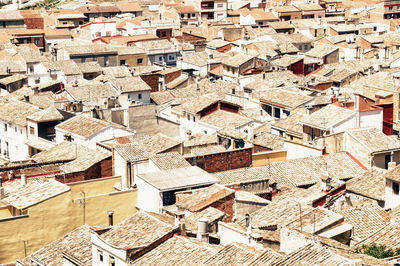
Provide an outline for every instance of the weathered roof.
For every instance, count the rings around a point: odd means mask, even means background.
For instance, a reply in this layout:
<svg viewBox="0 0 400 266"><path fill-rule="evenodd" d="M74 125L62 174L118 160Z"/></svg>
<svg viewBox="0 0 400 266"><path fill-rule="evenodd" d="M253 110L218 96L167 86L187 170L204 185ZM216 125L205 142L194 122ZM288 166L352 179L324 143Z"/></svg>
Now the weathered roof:
<svg viewBox="0 0 400 266"><path fill-rule="evenodd" d="M205 259L210 257L218 252L222 247L218 245L211 245L207 243L198 241L199 240L182 236L174 235L174 236L162 243L132 262L130 265L201 265Z"/></svg>
<svg viewBox="0 0 400 266"><path fill-rule="evenodd" d="M202 210L214 203L219 201L232 195L236 192L231 189L218 184L213 185L203 189L195 190L190 194L180 199L176 203L176 205L181 208L188 210L192 212L197 212Z"/></svg>
<svg viewBox="0 0 400 266"><path fill-rule="evenodd" d="M219 182L214 177L200 168L195 166L181 168L165 170L162 171L143 174L139 174L139 178L143 179L143 180L156 188L161 191L166 191L193 187L194 186L204 186L213 184Z"/></svg>
<svg viewBox="0 0 400 266"><path fill-rule="evenodd" d="M230 44L230 42L222 40L223 39L215 39L207 43L207 47L216 48L214 49L220 48L222 47Z"/></svg>
<svg viewBox="0 0 400 266"><path fill-rule="evenodd" d="M215 126L219 128L223 128L227 127L238 128L251 122L253 119L234 113L222 110L217 110L201 118L200 120L205 123Z"/></svg>
<svg viewBox="0 0 400 266"><path fill-rule="evenodd" d="M80 172L86 170L93 165L111 156L111 153L103 150L94 150L78 144L70 142L62 142L62 143L34 155L32 158L35 162L43 163L56 162L65 162L65 164L59 167L66 172Z"/></svg>
<svg viewBox="0 0 400 266"><path fill-rule="evenodd" d="M159 153L164 152L172 148L176 147L182 143L183 142L177 139L173 138L172 138L160 133L156 133L158 134L141 136L136 137L136 136L132 139L132 143L136 144L139 148L151 154L155 154Z"/></svg>
<svg viewBox="0 0 400 266"><path fill-rule="evenodd" d="M173 8L179 13L196 13L200 11L196 10L194 6L189 5L183 6L185 5L182 5L178 6L174 6Z"/></svg>
<svg viewBox="0 0 400 266"><path fill-rule="evenodd" d="M120 78L114 79L109 81L116 89L122 93L134 92L147 91L151 91L151 87L138 76L134 76L136 77L130 77Z"/></svg>
<svg viewBox="0 0 400 266"><path fill-rule="evenodd" d="M290 91L283 89L273 89L271 90L263 91L258 94L260 96L258 96L261 102L286 108L295 108L299 106L303 105L313 100L315 98L314 97Z"/></svg>
<svg viewBox="0 0 400 266"><path fill-rule="evenodd" d="M280 136L268 133L264 133L257 135L254 139L253 144L268 148L272 150L282 150L284 146L284 138L280 137Z"/></svg>
<svg viewBox="0 0 400 266"><path fill-rule="evenodd" d="M42 248L36 251L21 261L25 265L30 265L31 259L32 258L41 263L49 266L53 266L62 265L64 254L78 260L80 262L84 265L92 265L92 248L90 234L91 230L89 226L85 224L75 229L69 233L58 239L48 244Z"/></svg>
<svg viewBox="0 0 400 266"><path fill-rule="evenodd" d="M274 127L285 130L285 131L290 132L301 134L302 134L303 130L303 128L301 124L300 125L300 121L305 119L306 115L300 112L295 112L293 113L292 113L287 117L279 120L272 125Z"/></svg>
<svg viewBox="0 0 400 266"><path fill-rule="evenodd" d="M186 167L190 167L191 166L189 162L184 159L184 157L177 152L170 152L166 153L154 154L150 156L150 160L161 170L166 170L180 168Z"/></svg>
<svg viewBox="0 0 400 266"><path fill-rule="evenodd" d="M83 115L79 115L71 118L61 123L56 126L56 130L59 129L78 135L85 137L89 137L94 134L101 131L106 128L110 126L111 126L111 124L103 120L98 119Z"/></svg>
<svg viewBox="0 0 400 266"><path fill-rule="evenodd" d="M371 232L371 235L363 240L359 242L358 242L356 246L368 245L375 244L379 246L380 245L384 245L389 249L395 249L400 248L400 225L398 222L392 221L394 222L388 223L375 232Z"/></svg>
<svg viewBox="0 0 400 266"><path fill-rule="evenodd" d="M307 3L303 4L297 4L296 7L301 10L304 11L324 11L324 7L323 9L320 5L312 3Z"/></svg>
<svg viewBox="0 0 400 266"><path fill-rule="evenodd" d="M20 126L25 127L27 123L27 117L37 112L40 112L40 109L33 105L25 102L14 100L10 100L1 104L0 105L0 120L1 120L8 123Z"/></svg>
<svg viewBox="0 0 400 266"><path fill-rule="evenodd" d="M16 74L0 79L0 84L7 85L12 84L12 83L26 79L27 79L27 76L25 75L19 74Z"/></svg>
<svg viewBox="0 0 400 266"><path fill-rule="evenodd" d="M125 12L135 12L142 11L142 9L138 3L134 2L118 2L114 5L116 5L120 11Z"/></svg>
<svg viewBox="0 0 400 266"><path fill-rule="evenodd" d="M295 6L291 5L283 5L285 6L280 6L274 7L274 11L279 12L300 12Z"/></svg>
<svg viewBox="0 0 400 266"><path fill-rule="evenodd" d="M0 21L9 21L24 20L24 18L19 10L0 10Z"/></svg>
<svg viewBox="0 0 400 266"><path fill-rule="evenodd" d="M216 254L205 261L204 261L202 265L216 265L220 266L227 265L244 265L254 260L263 253L263 249L256 247L240 243L233 242L227 245L221 250Z"/></svg>
<svg viewBox="0 0 400 266"><path fill-rule="evenodd" d="M326 106L306 117L301 123L322 129L329 129L329 127L333 126L343 120L355 114L355 112L351 110L333 105L331 104Z"/></svg>
<svg viewBox="0 0 400 266"><path fill-rule="evenodd" d="M264 253L262 254L249 264L250 265L254 266L257 265L273 265L279 261L283 256L279 253L271 249L267 248L264 247Z"/></svg>
<svg viewBox="0 0 400 266"><path fill-rule="evenodd" d="M361 176L353 178L346 183L346 190L360 195L381 201L384 201L386 192L385 191L386 184L385 177L387 170L375 167L368 171L369 172L364 172Z"/></svg>
<svg viewBox="0 0 400 266"><path fill-rule="evenodd" d="M106 232L100 235L99 237L108 244L120 249L130 250L135 249L142 249L152 244L163 237L173 232L175 228L172 224L160 219L156 216L142 211L140 211L116 225Z"/></svg>
<svg viewBox="0 0 400 266"><path fill-rule="evenodd" d="M222 64L234 67L239 67L243 64L254 58L256 56L244 54L237 54L232 57L228 57L222 58L221 62Z"/></svg>
<svg viewBox="0 0 400 266"><path fill-rule="evenodd" d="M355 238L354 241L357 242L364 239L384 226L390 221L390 214L376 204L364 204L342 210L339 213L344 216L345 221L353 226L353 230L352 237Z"/></svg>
<svg viewBox="0 0 400 266"><path fill-rule="evenodd" d="M287 67L300 61L304 59L304 57L300 55L293 55L285 54L280 58L272 61L271 64L275 66L286 67Z"/></svg>
<svg viewBox="0 0 400 266"><path fill-rule="evenodd" d="M46 122L53 121L64 120L64 118L62 114L56 109L54 105L52 105L46 109L45 110L34 113L31 115L27 117L27 119L38 122Z"/></svg>
<svg viewBox="0 0 400 266"><path fill-rule="evenodd" d="M87 55L96 54L115 54L117 53L117 49L111 46L103 44L89 44L91 45L68 46L64 48L67 53L71 56Z"/></svg>
<svg viewBox="0 0 400 266"><path fill-rule="evenodd" d="M93 62L88 62L80 63L76 63L82 73L100 73L102 72L102 68L98 63L97 61Z"/></svg>
<svg viewBox="0 0 400 266"><path fill-rule="evenodd" d="M345 131L352 137L359 142L372 153L400 149L400 141L397 140L388 136L381 131L374 127L368 128L362 128L347 130Z"/></svg>
<svg viewBox="0 0 400 266"><path fill-rule="evenodd" d="M149 154L141 149L135 144L129 143L125 143L127 144L118 144L114 146L115 152L119 154L126 160L129 162L137 161L146 160L149 158Z"/></svg>
<svg viewBox="0 0 400 266"><path fill-rule="evenodd" d="M348 155L344 152L320 156L308 157L278 162L274 162L264 166L244 168L216 173L213 175L217 178L225 185L242 183L252 181L270 180L270 183L275 182L279 185L287 185L298 186L316 184L314 183L320 182L323 171L328 171L331 176L338 179L349 179L353 177L356 177L364 173L364 169Z"/></svg>
<svg viewBox="0 0 400 266"><path fill-rule="evenodd" d="M25 209L70 190L69 186L63 184L53 179L41 178L27 178L27 184L25 185L20 184L20 180L16 180L3 184L5 191L5 198L2 200L19 209Z"/></svg>
<svg viewBox="0 0 400 266"><path fill-rule="evenodd" d="M332 53L338 50L340 48L327 46L320 45L313 48L304 54L307 56L311 57L322 58L325 56L327 56Z"/></svg>
<svg viewBox="0 0 400 266"><path fill-rule="evenodd" d="M203 218L207 219L209 224L212 224L222 219L227 215L225 213L215 208L211 207L208 207L200 211L196 212L195 212L185 217L185 223L186 229L191 231L191 233L196 233L198 230L198 223L199 219Z"/></svg>

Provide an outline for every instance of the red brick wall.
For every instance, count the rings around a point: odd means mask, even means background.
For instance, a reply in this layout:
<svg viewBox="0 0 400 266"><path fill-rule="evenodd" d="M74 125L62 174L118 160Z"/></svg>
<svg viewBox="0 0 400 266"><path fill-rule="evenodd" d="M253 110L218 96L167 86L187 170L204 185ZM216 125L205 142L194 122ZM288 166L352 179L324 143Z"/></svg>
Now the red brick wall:
<svg viewBox="0 0 400 266"><path fill-rule="evenodd" d="M165 84L166 84L172 81L177 78L182 74L182 70L180 69L174 72L170 73L169 73L165 75Z"/></svg>
<svg viewBox="0 0 400 266"><path fill-rule="evenodd" d="M106 159L100 162L101 172L101 177L106 177L113 176L113 169L112 164L113 166L112 157L108 158L110 159Z"/></svg>
<svg viewBox="0 0 400 266"><path fill-rule="evenodd" d="M85 171L73 173L65 174L66 175L62 174L56 176L55 179L60 182L64 183L65 179L65 183L69 183L81 181L94 179L103 177L107 177L112 176L112 161L111 157L109 158L104 160L94 165Z"/></svg>
<svg viewBox="0 0 400 266"><path fill-rule="evenodd" d="M24 24L26 25L27 29L44 29L44 19L42 18L24 18Z"/></svg>
<svg viewBox="0 0 400 266"><path fill-rule="evenodd" d="M252 147L247 149L243 149L235 151L228 151L223 153L208 155L204 156L204 165L203 169L208 172L213 173L211 172L216 172L223 171L251 166L252 160Z"/></svg>
<svg viewBox="0 0 400 266"><path fill-rule="evenodd" d="M159 74L151 74L147 75L142 75L140 76L144 82L145 81L151 88L151 92L157 92L158 90Z"/></svg>
<svg viewBox="0 0 400 266"><path fill-rule="evenodd" d="M215 49L219 52L224 53L231 50L232 46L233 45L229 44L227 45L226 45L222 47Z"/></svg>
<svg viewBox="0 0 400 266"><path fill-rule="evenodd" d="M235 199L235 194L233 194L229 196L213 203L211 206L223 212L228 215L229 215L226 221L227 222L232 222L232 221L234 214L234 209L233 207Z"/></svg>

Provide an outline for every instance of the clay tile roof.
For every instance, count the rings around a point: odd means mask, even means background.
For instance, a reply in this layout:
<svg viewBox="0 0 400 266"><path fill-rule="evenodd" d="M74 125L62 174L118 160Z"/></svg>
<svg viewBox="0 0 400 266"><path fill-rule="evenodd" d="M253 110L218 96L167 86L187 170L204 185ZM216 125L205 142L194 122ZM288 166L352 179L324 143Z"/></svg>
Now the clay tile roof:
<svg viewBox="0 0 400 266"><path fill-rule="evenodd" d="M176 202L176 205L181 208L186 209L192 212L200 211L214 203L217 202L234 194L235 192L234 190L227 188L218 184L215 184L206 188L193 191L190 195Z"/></svg>
<svg viewBox="0 0 400 266"><path fill-rule="evenodd" d="M326 129L335 124L355 114L355 112L351 110L340 107L331 104L324 107L308 116L305 120L301 121L304 124L323 129Z"/></svg>
<svg viewBox="0 0 400 266"><path fill-rule="evenodd" d="M307 56L321 58L330 54L338 50L340 48L334 47L325 46L321 45L322 46L317 46L313 48L304 54Z"/></svg>
<svg viewBox="0 0 400 266"><path fill-rule="evenodd" d="M365 147L372 153L377 152L383 151L396 150L400 149L400 141L397 140L388 136L381 131L376 128L372 127L370 128L363 128L347 130L346 132Z"/></svg>
<svg viewBox="0 0 400 266"><path fill-rule="evenodd" d="M202 265L220 265L218 266L227 265L245 265L255 259L263 253L263 249L248 245L234 242L227 245L215 255L205 261Z"/></svg>
<svg viewBox="0 0 400 266"><path fill-rule="evenodd" d="M346 184L346 190L350 192L354 193L373 199L380 201L384 201L386 192L385 191L386 184L385 177L387 170L375 167L370 170L366 172L361 175L350 180Z"/></svg>
<svg viewBox="0 0 400 266"><path fill-rule="evenodd" d="M111 126L111 124L103 120L98 119L90 117L84 115L80 115L69 119L61 123L56 126L56 129L61 129L68 132L85 137L88 137L110 126Z"/></svg>
<svg viewBox="0 0 400 266"><path fill-rule="evenodd" d="M116 225L106 232L99 236L102 240L108 244L118 248L127 250L136 249L140 250L152 244L163 237L175 231L174 226L161 220L154 215L141 211L140 211Z"/></svg>
<svg viewBox="0 0 400 266"><path fill-rule="evenodd" d="M85 224L75 229L69 233L58 239L48 244L42 248L36 251L21 261L25 265L30 265L31 261L31 258L33 258L37 261L49 266L53 266L62 265L63 261L64 254L72 257L85 265L92 265L92 257L91 253L92 251L91 238L90 234L91 230L89 226Z"/></svg>
<svg viewBox="0 0 400 266"><path fill-rule="evenodd" d="M257 265L274 265L284 256L279 253L273 250L268 248L263 248L267 250L248 265L254 266Z"/></svg>
<svg viewBox="0 0 400 266"><path fill-rule="evenodd" d="M201 118L200 120L205 123L215 126L219 128L224 128L229 127L235 129L247 124L254 120L253 119L234 113L222 110L218 110Z"/></svg>
<svg viewBox="0 0 400 266"><path fill-rule="evenodd" d="M357 242L364 239L384 226L390 221L390 214L376 204L364 204L353 207L347 208L339 212L340 214L344 216L346 222L353 226L353 232L352 237L355 237L354 241Z"/></svg>
<svg viewBox="0 0 400 266"><path fill-rule="evenodd" d="M43 122L56 121L63 120L64 118L58 110L52 105L51 106L44 110L40 112L37 112L27 117L27 119L38 122Z"/></svg>
<svg viewBox="0 0 400 266"><path fill-rule="evenodd" d="M174 9L179 13L195 13L200 12L193 7L195 6L190 6L190 5L188 6L175 6Z"/></svg>
<svg viewBox="0 0 400 266"><path fill-rule="evenodd" d="M297 8L303 11L322 11L325 9L323 8L319 5L317 4L309 3L307 4L300 4L296 5Z"/></svg>
<svg viewBox="0 0 400 266"><path fill-rule="evenodd" d="M40 112L40 109L35 106L34 105L19 101L14 100L10 100L10 101L0 104L0 120L1 120L8 123L20 126L25 127L27 123L26 118L27 120L27 117L37 112Z"/></svg>
<svg viewBox="0 0 400 266"><path fill-rule="evenodd" d="M225 213L215 208L211 207L208 207L199 212L195 212L185 217L185 221L186 229L191 231L191 233L197 233L198 229L198 223L199 219L203 218L207 219L209 224L213 224L217 222L219 220L223 219L226 215Z"/></svg>
<svg viewBox="0 0 400 266"><path fill-rule="evenodd" d="M123 158L129 162L137 161L146 160L149 158L149 154L146 152L137 147L137 145L129 143L124 144L114 145L115 151L116 153L120 154Z"/></svg>
<svg viewBox="0 0 400 266"><path fill-rule="evenodd" d="M139 77L138 76L134 77L130 76L132 77L117 78L110 81L111 84L121 93L147 91L151 91L151 87Z"/></svg>
<svg viewBox="0 0 400 266"><path fill-rule="evenodd" d="M400 224L397 222L393 222L385 225L378 230L374 232L370 232L373 233L368 237L362 241L358 242L356 246L368 245L375 244L379 246L380 245L384 245L389 249L395 249L400 248Z"/></svg>
<svg viewBox="0 0 400 266"><path fill-rule="evenodd" d="M290 91L283 89L274 89L270 90L261 92L259 97L261 102L268 103L272 105L281 106L285 108L295 108L299 106L303 105L313 100L315 98L314 97Z"/></svg>
<svg viewBox="0 0 400 266"><path fill-rule="evenodd" d="M19 10L0 10L0 21L9 21L20 20L24 20L24 18Z"/></svg>
<svg viewBox="0 0 400 266"><path fill-rule="evenodd" d="M142 11L142 9L138 3L134 2L117 2L116 5L120 11L125 12L137 12Z"/></svg>
<svg viewBox="0 0 400 266"><path fill-rule="evenodd" d="M150 251L140 257L132 262L133 265L201 265L204 260L212 256L218 252L222 247L218 245L211 245L207 243L198 241L199 240L182 236L174 235L174 236L162 243L157 246Z"/></svg>
<svg viewBox="0 0 400 266"><path fill-rule="evenodd" d="M25 209L53 197L66 192L70 190L69 186L63 184L53 179L42 178L38 178L27 178L27 185L20 185L20 180L15 180L10 183L3 184L5 191L5 197L3 201L8 203L16 208L21 209Z"/></svg>
<svg viewBox="0 0 400 266"><path fill-rule="evenodd" d="M178 168L187 167L191 166L190 163L185 160L183 156L182 156L177 152L168 152L170 153L166 153L154 154L150 156L150 160L161 170L165 170Z"/></svg>

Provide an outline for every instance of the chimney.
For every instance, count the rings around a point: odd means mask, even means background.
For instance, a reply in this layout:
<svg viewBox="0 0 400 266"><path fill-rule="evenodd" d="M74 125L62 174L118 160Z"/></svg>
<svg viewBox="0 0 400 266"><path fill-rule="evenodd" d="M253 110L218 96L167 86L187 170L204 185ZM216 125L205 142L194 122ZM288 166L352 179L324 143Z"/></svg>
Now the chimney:
<svg viewBox="0 0 400 266"><path fill-rule="evenodd" d="M332 187L331 186L331 179L327 171L324 171L321 177L321 189L322 191L326 191L326 192L330 191Z"/></svg>
<svg viewBox="0 0 400 266"><path fill-rule="evenodd" d="M0 200L4 199L5 195L4 187L2 185L2 179L0 176Z"/></svg>
<svg viewBox="0 0 400 266"><path fill-rule="evenodd" d="M203 242L208 242L209 238L208 229L208 219L206 218L200 218L198 222L198 226L197 239Z"/></svg>
<svg viewBox="0 0 400 266"><path fill-rule="evenodd" d="M27 184L26 174L21 174L21 185L23 186Z"/></svg>
<svg viewBox="0 0 400 266"><path fill-rule="evenodd" d="M108 216L109 226L113 226L113 219L114 211L107 211Z"/></svg>
<svg viewBox="0 0 400 266"><path fill-rule="evenodd" d="M175 225L178 226L178 234L181 235L186 235L186 230L184 214L177 214L175 217Z"/></svg>

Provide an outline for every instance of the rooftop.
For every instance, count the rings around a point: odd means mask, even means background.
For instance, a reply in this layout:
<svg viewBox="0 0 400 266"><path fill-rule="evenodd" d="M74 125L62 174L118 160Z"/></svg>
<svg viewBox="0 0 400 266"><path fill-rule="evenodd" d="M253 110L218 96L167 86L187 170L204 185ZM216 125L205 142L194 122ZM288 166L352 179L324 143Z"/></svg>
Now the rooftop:
<svg viewBox="0 0 400 266"><path fill-rule="evenodd" d="M332 126L355 114L355 112L351 110L334 105L330 104L313 113L304 119L301 123L325 130L329 129Z"/></svg>
<svg viewBox="0 0 400 266"><path fill-rule="evenodd" d="M166 170L180 168L187 167L191 167L190 163L185 160L184 157L177 152L168 152L166 153L154 154L150 156L150 160L161 170Z"/></svg>
<svg viewBox="0 0 400 266"><path fill-rule="evenodd" d="M400 141L396 139L390 137L386 135L380 130L376 128L372 127L370 128L363 128L347 130L346 132L371 152L373 153L385 151L396 150L400 149Z"/></svg>

